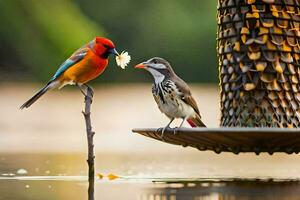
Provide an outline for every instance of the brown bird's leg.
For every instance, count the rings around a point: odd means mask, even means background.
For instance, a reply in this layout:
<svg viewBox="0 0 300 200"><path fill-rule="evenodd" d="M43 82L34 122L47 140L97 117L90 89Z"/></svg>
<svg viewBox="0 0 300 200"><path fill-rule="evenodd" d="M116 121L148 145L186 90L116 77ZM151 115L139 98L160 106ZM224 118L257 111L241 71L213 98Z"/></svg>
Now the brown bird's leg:
<svg viewBox="0 0 300 200"><path fill-rule="evenodd" d="M176 134L179 128L181 128L184 122L188 117L184 117L186 118L181 118L183 119L179 127L175 127L174 130L174 136Z"/></svg>
<svg viewBox="0 0 300 200"><path fill-rule="evenodd" d="M162 129L161 134L162 135L160 136L163 140L165 130L170 127L170 125L173 121L175 118L171 118L170 122L163 128L161 128L158 129L157 132L161 132L159 131Z"/></svg>

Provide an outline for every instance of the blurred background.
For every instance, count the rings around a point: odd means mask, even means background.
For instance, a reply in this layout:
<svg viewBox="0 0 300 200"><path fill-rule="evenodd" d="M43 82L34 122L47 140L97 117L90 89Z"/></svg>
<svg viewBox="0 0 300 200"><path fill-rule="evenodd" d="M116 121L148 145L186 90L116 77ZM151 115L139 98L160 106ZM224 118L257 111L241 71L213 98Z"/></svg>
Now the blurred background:
<svg viewBox="0 0 300 200"><path fill-rule="evenodd" d="M228 153L216 154L212 152L201 152L192 148L184 148L156 141L131 132L132 128L151 127L162 127L168 123L168 119L159 112L151 93L151 76L145 72L133 69L134 65L151 57L160 56L170 61L177 74L189 83L200 109L204 123L209 127L219 127L219 95L216 50L216 9L217 1L205 0L187 0L183 1L165 0L126 0L105 1L101 0L0 0L0 119L0 199L85 199L87 186L81 183L82 177L72 182L53 182L53 176L85 176L87 171L85 162L87 146L84 121L81 112L84 104L82 94L74 87L69 86L62 89L49 92L28 109L20 111L19 107L51 78L61 63L77 49L97 36L106 36L114 41L119 51L126 50L133 58L126 70L119 69L112 57L109 66L103 74L91 83L95 91L92 109L92 123L95 131L96 173L114 173L121 176L130 176L146 178L200 178L299 178L299 156L294 155L278 154L272 156L266 155L243 154L238 156ZM146 191L140 185L124 183L119 185L97 181L96 196L102 199L136 199L136 191ZM26 180L6 181L7 177L26 176ZM211 196L205 199L220 199L218 194L207 191ZM26 173L19 174L20 169L25 169ZM175 121L173 126L179 125L179 121ZM191 194L199 192L198 187ZM42 176L43 180L33 177ZM127 191L128 186L133 189ZM171 192L177 191L172 188Z"/></svg>
<svg viewBox="0 0 300 200"><path fill-rule="evenodd" d="M23 102L29 98L51 78L61 64L76 50L97 36L104 36L110 38L116 45L118 51L128 51L132 58L131 64L124 70L117 66L112 55L106 71L90 83L95 89L93 116L95 130L101 132L96 137L104 137L95 141L101 143L97 149L102 152L105 148L108 152L122 150L135 151L131 144L142 145L141 139L151 147L153 141L131 133L131 129L135 127L158 127L166 125L168 120L158 109L152 96L151 90L152 76L144 71L133 69L134 65L155 56L163 57L170 61L178 75L190 84L206 123L210 126L218 126L218 101L216 46L216 1L207 0L203 1L192 0L186 1L160 0L155 2L134 0L125 1L121 0L107 1L91 0L87 1L83 0L2 0L0 4L0 16L2 23L0 30L0 109L3 114L0 118L0 150L11 152L27 151L32 152L76 152L83 153L86 149L84 125L80 112L83 107L83 97L76 87L68 86L62 89L49 92L30 108L22 111L18 109ZM71 142L64 145L67 137ZM14 144L16 148L9 148Z"/></svg>
<svg viewBox="0 0 300 200"><path fill-rule="evenodd" d="M0 7L1 26L0 31L0 81L9 80L43 82L47 81L56 70L61 63L77 49L97 36L105 36L114 41L119 51L126 50L132 55L131 66L151 57L160 56L170 61L181 76L187 81L196 82L217 83L217 76L215 44L216 26L216 1L203 1L193 0L183 1L161 0L155 2L148 0L144 1L134 0L127 1L117 0L113 1L83 0L55 0L51 1L25 0L1 0ZM115 67L115 62L111 62L110 66L103 76L94 82L137 82L146 81L144 76L138 76L130 66L125 72Z"/></svg>

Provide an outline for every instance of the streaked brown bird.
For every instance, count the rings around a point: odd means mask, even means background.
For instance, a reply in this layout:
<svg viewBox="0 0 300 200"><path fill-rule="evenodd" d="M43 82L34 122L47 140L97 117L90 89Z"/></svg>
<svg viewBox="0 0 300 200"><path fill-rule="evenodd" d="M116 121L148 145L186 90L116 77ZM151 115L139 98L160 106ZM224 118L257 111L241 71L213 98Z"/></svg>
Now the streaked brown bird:
<svg viewBox="0 0 300 200"><path fill-rule="evenodd" d="M154 83L152 87L152 92L155 100L161 112L165 114L171 121L163 128L162 132L162 136L163 136L165 129L168 128L175 118L181 118L182 122L178 128L182 126L185 120L193 127L206 127L204 123L201 120L201 116L196 102L192 95L189 87L182 79L177 76L168 61L158 57L154 57L145 62L142 62L134 67L144 69L151 73L154 79Z"/></svg>

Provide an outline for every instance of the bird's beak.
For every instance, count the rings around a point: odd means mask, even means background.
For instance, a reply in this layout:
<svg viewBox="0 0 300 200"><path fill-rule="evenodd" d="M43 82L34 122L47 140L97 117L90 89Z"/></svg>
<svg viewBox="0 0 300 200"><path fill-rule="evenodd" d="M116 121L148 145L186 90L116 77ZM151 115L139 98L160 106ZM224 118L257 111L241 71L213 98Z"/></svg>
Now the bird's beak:
<svg viewBox="0 0 300 200"><path fill-rule="evenodd" d="M137 64L134 68L145 69L146 67L145 63L139 63L141 64Z"/></svg>
<svg viewBox="0 0 300 200"><path fill-rule="evenodd" d="M107 51L111 54L115 54L114 55L118 56L119 54L115 48L112 48Z"/></svg>

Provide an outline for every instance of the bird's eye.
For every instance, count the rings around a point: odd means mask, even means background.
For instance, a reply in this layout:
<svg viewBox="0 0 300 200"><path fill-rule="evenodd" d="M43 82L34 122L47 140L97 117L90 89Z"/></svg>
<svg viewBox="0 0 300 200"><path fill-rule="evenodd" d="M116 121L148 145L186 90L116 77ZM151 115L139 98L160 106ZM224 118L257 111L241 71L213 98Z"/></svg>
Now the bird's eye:
<svg viewBox="0 0 300 200"><path fill-rule="evenodd" d="M152 61L155 63L153 64L157 64L157 60Z"/></svg>
<svg viewBox="0 0 300 200"><path fill-rule="evenodd" d="M107 45L102 45L106 48L108 49L111 48Z"/></svg>

